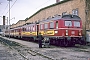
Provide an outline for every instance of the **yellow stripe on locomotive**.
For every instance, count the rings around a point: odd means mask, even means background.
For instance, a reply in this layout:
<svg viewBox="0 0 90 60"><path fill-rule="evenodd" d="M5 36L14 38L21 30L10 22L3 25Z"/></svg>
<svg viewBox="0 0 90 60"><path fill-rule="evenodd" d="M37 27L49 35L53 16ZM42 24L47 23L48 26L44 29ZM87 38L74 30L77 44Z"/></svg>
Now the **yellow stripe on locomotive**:
<svg viewBox="0 0 90 60"><path fill-rule="evenodd" d="M51 31L46 31L46 35L54 35L54 33L55 35L54 30L49 30Z"/></svg>
<svg viewBox="0 0 90 60"><path fill-rule="evenodd" d="M23 32L20 34L25 35L37 35L37 32Z"/></svg>
<svg viewBox="0 0 90 60"><path fill-rule="evenodd" d="M55 34L54 30L50 30L46 31L40 31L41 35L54 35Z"/></svg>

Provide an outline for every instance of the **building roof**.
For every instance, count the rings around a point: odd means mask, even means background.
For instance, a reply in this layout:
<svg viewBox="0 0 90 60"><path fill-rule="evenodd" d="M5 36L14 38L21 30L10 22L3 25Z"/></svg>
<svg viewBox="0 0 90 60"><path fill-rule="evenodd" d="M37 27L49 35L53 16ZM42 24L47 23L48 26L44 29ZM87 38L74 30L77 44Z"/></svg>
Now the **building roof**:
<svg viewBox="0 0 90 60"><path fill-rule="evenodd" d="M50 5L39 10L31 16L28 18L24 20L26 21L31 18L37 14L41 11L54 6L65 3L65 2L72 1L70 0L63 0L63 1Z"/></svg>

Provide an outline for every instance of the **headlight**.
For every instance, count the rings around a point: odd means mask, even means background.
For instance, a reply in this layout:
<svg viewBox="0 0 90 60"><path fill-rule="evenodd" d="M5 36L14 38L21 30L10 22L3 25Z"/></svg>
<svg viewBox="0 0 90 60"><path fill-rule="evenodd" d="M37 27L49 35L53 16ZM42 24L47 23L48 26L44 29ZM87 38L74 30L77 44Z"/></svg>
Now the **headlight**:
<svg viewBox="0 0 90 60"><path fill-rule="evenodd" d="M66 30L66 37L68 34L68 30Z"/></svg>
<svg viewBox="0 0 90 60"><path fill-rule="evenodd" d="M59 33L57 32L59 31L55 31L55 34Z"/></svg>
<svg viewBox="0 0 90 60"><path fill-rule="evenodd" d="M81 31L79 29L79 36L81 36Z"/></svg>

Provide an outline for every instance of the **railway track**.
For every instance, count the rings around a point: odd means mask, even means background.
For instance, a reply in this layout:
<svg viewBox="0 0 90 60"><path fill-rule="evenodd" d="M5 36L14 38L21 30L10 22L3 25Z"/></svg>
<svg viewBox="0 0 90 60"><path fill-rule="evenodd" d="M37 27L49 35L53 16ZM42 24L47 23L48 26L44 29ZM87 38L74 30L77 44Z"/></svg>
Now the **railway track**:
<svg viewBox="0 0 90 60"><path fill-rule="evenodd" d="M5 39L2 38L4 37L0 38L0 40L2 43L3 44L9 47L11 48L9 49L15 50L17 53L18 51L18 53L21 57L19 58L23 58L20 60L60 60L64 59L71 60L73 59L80 60L86 59L90 57L90 53L89 55L90 51L90 46L85 45L87 46L81 45L77 45L74 47L62 47L54 46L50 46L50 48L38 48L38 46L36 46L37 44L35 42L34 44L36 44L35 46L36 47L29 46L31 47L27 47L27 44L26 46L22 45L21 44L23 43L20 44L13 41L16 41L11 39L11 40L5 38ZM33 45L32 43L28 43L31 45ZM9 43L6 41L9 40ZM23 41L18 41L21 42Z"/></svg>
<svg viewBox="0 0 90 60"><path fill-rule="evenodd" d="M4 39L0 37L0 41L3 45L7 46L14 51L15 51L20 55L21 55L20 59L21 58L24 60L38 59L41 60L39 59L44 60L54 60L54 59L47 56L46 56L34 51L31 49L25 46L20 44L13 41L11 41Z"/></svg>

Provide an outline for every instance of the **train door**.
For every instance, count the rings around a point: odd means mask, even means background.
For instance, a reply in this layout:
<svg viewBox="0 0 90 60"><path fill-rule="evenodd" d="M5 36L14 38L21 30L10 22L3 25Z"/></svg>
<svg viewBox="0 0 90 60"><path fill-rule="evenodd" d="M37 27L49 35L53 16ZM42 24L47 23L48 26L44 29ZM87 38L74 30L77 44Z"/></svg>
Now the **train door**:
<svg viewBox="0 0 90 60"><path fill-rule="evenodd" d="M21 28L19 28L19 36L21 36Z"/></svg>
<svg viewBox="0 0 90 60"><path fill-rule="evenodd" d="M22 38L22 28L20 26L19 33L20 38Z"/></svg>
<svg viewBox="0 0 90 60"><path fill-rule="evenodd" d="M35 25L38 27L36 27L37 35L38 37L39 29L39 24Z"/></svg>

